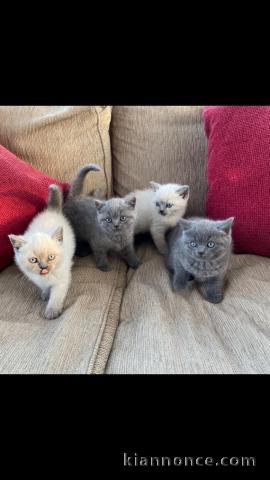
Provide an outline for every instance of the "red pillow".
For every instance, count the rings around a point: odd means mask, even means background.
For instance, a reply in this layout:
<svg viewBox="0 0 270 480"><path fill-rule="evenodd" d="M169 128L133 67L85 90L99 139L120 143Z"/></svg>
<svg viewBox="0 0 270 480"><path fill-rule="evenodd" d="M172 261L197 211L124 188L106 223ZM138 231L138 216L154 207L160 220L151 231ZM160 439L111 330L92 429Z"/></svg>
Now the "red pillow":
<svg viewBox="0 0 270 480"><path fill-rule="evenodd" d="M0 270L10 264L13 259L13 250L7 234L23 234L33 217L45 207L48 196L48 186L53 183L61 186L64 192L68 189L68 184L64 184L41 172L25 162L17 158L16 156L0 145L0 172L1 176L0 181Z"/></svg>
<svg viewBox="0 0 270 480"><path fill-rule="evenodd" d="M212 219L221 219L234 216L235 220L232 231L234 243L234 252L239 253L249 253L270 256L270 106L218 106L204 108L205 131L208 138L208 165L207 169L208 181L208 190L206 206L206 215Z"/></svg>

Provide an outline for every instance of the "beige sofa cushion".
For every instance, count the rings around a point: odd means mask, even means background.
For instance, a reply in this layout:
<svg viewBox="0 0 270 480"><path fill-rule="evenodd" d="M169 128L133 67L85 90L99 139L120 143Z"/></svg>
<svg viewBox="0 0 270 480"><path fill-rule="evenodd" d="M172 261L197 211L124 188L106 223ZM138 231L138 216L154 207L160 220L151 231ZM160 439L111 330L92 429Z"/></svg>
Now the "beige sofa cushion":
<svg viewBox="0 0 270 480"><path fill-rule="evenodd" d="M233 255L231 279L223 303L216 305L205 302L193 286L185 293L174 293L171 289L167 272L164 267L162 258L153 247L140 246L139 255L144 262L136 272L129 272L128 284L122 302L120 321L107 367L106 373L111 374L260 374L270 374L270 259L251 255Z"/></svg>
<svg viewBox="0 0 270 480"><path fill-rule="evenodd" d="M88 175L85 190L88 191L96 187L100 187L110 194L112 190L111 169L111 159L109 129L111 118L111 107L88 106L0 106L0 143L24 160L52 176L64 181L71 181L79 167L87 163L96 163L102 167L103 173L93 173Z"/></svg>
<svg viewBox="0 0 270 480"><path fill-rule="evenodd" d="M111 129L111 134L113 165L114 191L121 196L136 188L144 188L149 186L149 181L153 180L162 183L177 182L191 185L191 194L187 214L194 215L200 215L204 213L204 205L207 186L205 172L207 156L207 142L204 132L202 116L202 107L196 106L122 106L113 107Z"/></svg>
<svg viewBox="0 0 270 480"><path fill-rule="evenodd" d="M104 273L94 267L93 256L76 259L72 274L72 285L66 301L64 313L57 319L49 321L43 318L43 313L46 303L41 300L39 290L24 278L15 265L4 270L0 275L0 374L7 374L14 373L21 374L56 373L65 374L103 373L110 352L113 339L118 323L120 305L125 284L126 272L126 266L123 262L115 258L110 260L114 269L110 272Z"/></svg>

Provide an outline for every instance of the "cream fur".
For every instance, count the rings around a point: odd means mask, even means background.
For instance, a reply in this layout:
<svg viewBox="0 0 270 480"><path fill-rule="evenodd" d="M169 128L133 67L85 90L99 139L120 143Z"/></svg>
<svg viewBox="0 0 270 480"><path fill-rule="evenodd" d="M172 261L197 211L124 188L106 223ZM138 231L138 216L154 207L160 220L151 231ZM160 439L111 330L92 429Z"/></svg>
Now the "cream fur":
<svg viewBox="0 0 270 480"><path fill-rule="evenodd" d="M134 194L136 197L136 210L137 214L135 228L135 234L149 232L151 233L153 240L160 253L165 255L167 252L167 244L165 238L165 234L168 229L173 228L184 215L186 210L189 196L189 188L187 185L167 184L161 185L150 181L152 187L149 189L135 191ZM179 190L185 191L185 198L179 194ZM165 208L168 203L174 205L170 208ZM165 214L164 216L159 213L162 208ZM160 207L156 207L156 202L160 203Z"/></svg>
<svg viewBox="0 0 270 480"><path fill-rule="evenodd" d="M9 235L10 240L14 248L15 256L15 261L20 270L36 285L42 290L42 299L49 299L45 312L45 318L50 319L55 318L61 314L68 289L71 282L71 274L72 260L75 250L75 240L73 231L68 221L61 212L50 209L49 208L35 217L24 234L23 236ZM34 256L42 265L47 266L48 274L44 275L40 274L41 269L38 263L31 263L30 260ZM48 259L49 255L56 256L52 261Z"/></svg>

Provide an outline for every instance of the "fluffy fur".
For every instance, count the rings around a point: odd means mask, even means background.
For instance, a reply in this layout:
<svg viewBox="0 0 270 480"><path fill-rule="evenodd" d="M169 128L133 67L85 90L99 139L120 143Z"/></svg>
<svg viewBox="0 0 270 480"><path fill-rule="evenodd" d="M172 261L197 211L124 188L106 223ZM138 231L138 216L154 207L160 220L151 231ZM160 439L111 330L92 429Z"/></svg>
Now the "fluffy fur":
<svg viewBox="0 0 270 480"><path fill-rule="evenodd" d="M184 215L186 210L189 196L189 186L185 185L171 184L167 184L161 185L154 182L149 182L152 188L134 192L136 199L136 210L137 214L135 228L135 234L150 232L154 242L157 248L161 254L167 254L167 245L165 235L168 230L173 228Z"/></svg>
<svg viewBox="0 0 270 480"><path fill-rule="evenodd" d="M68 221L64 216L62 212L62 193L60 189L57 185L50 185L49 188L50 193L46 210L37 215L32 221L24 235L9 235L15 254L15 261L19 269L36 285L42 290L42 299L48 300L44 316L48 319L53 319L59 316L62 312L64 303L71 281L71 274L72 260L75 249L75 239L73 231Z"/></svg>
<svg viewBox="0 0 270 480"><path fill-rule="evenodd" d="M68 197L64 205L64 212L73 226L76 236L76 240L78 245L86 241L89 245L95 257L97 267L101 270L106 271L111 270L107 256L110 251L119 254L128 264L132 268L136 268L141 264L135 253L133 244L134 236L134 229L136 214L135 209L136 199L132 196L128 196L124 198L114 198L107 200L100 200L87 196L81 195L83 185L83 181L87 173L94 168L91 164L83 167L79 172L71 187Z"/></svg>
<svg viewBox="0 0 270 480"><path fill-rule="evenodd" d="M168 238L169 252L166 258L166 264L172 276L172 286L175 291L184 289L187 285L189 280L195 279L200 286L202 294L207 301L214 303L219 303L223 298L224 287L232 249L232 242L231 229L234 219L233 217L225 220L217 221L197 218L180 220L176 227L169 233Z"/></svg>

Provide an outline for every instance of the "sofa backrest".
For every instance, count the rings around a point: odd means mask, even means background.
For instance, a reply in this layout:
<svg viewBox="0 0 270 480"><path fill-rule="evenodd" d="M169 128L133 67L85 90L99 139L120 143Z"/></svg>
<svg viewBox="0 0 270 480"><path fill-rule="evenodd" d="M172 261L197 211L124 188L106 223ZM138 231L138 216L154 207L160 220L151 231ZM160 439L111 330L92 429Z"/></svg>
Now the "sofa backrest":
<svg viewBox="0 0 270 480"><path fill-rule="evenodd" d="M85 184L85 192L97 187L104 189L107 195L112 194L112 177L109 127L111 119L111 107L91 106L0 106L0 143L19 157L51 176L65 182L71 181L79 168L86 163L95 163L102 167L103 173L97 172L88 175Z"/></svg>
<svg viewBox="0 0 270 480"><path fill-rule="evenodd" d="M191 188L189 206L187 215L203 215L207 188L206 176L207 142L204 130L202 115L202 107L196 106L117 106L112 108L112 119L110 128L113 165L113 181L115 194L122 196L135 189L147 188L151 179L163 184L167 182L189 184Z"/></svg>
<svg viewBox="0 0 270 480"><path fill-rule="evenodd" d="M108 197L113 193L121 196L133 190L148 187L151 180L162 183L175 182L190 184L191 192L187 215L203 215L207 185L205 172L207 159L207 142L202 121L202 107L196 106L21 106L0 106L0 143L22 159L48 174L62 181L70 181L81 166L87 163L96 163L102 167L103 171L88 175L85 185L85 193L95 188L101 188Z"/></svg>

